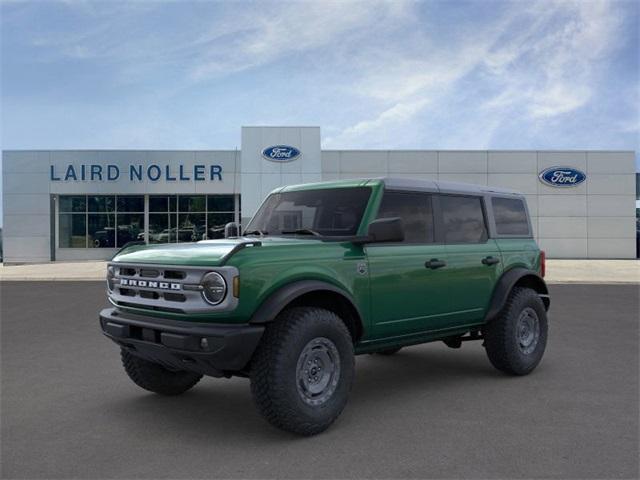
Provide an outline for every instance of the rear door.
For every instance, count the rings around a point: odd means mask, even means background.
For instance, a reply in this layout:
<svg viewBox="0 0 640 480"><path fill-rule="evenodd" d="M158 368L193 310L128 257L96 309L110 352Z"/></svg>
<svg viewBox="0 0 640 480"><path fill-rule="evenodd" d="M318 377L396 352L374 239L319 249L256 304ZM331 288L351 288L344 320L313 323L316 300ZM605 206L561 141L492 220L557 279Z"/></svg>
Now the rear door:
<svg viewBox="0 0 640 480"><path fill-rule="evenodd" d="M438 199L440 207L439 226L442 232L446 250L448 276L447 283L451 314L450 318L451 326L457 326L481 322L488 307L494 286L503 269L501 255L495 240L489 237L488 233L485 200L482 195L466 195L440 194Z"/></svg>
<svg viewBox="0 0 640 480"><path fill-rule="evenodd" d="M373 329L373 336L377 338L400 336L440 328L446 317L448 305L445 260L445 246L441 243L436 243L433 198L432 194L424 192L385 191L377 218L401 217L406 232L404 242L369 244L365 247L368 259L371 290L371 306ZM426 267L426 262L432 262L433 268ZM442 262L442 267L438 267L437 262Z"/></svg>

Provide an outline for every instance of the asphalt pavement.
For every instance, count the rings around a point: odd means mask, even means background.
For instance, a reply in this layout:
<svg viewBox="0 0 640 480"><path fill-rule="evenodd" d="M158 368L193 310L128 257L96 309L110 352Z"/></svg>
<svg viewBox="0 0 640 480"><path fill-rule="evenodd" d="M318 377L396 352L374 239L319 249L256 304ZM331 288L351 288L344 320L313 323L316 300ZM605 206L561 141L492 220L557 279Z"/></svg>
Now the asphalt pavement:
<svg viewBox="0 0 640 480"><path fill-rule="evenodd" d="M206 379L183 396L168 398L145 392L134 385L121 368L117 347L100 334L96 313L106 305L103 282L1 282L0 289L1 379L0 413L2 478L638 478L639 438L639 290L637 285L553 285L549 344L543 362L529 377L512 378L493 370L479 342L469 342L457 351L438 343L407 348L392 357L365 355L357 358L356 379L348 405L339 420L324 434L306 439L278 431L264 422L253 407L247 379Z"/></svg>

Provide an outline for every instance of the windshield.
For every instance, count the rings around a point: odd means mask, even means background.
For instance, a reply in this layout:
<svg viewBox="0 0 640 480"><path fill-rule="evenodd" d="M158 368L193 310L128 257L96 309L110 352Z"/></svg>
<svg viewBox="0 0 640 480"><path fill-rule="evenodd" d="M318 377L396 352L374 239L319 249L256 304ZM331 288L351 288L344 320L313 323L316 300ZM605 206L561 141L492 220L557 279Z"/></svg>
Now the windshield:
<svg viewBox="0 0 640 480"><path fill-rule="evenodd" d="M279 235L286 234L317 235L324 236L352 236L356 234L372 190L368 187L353 187L296 191L279 193L270 195L255 215L245 230L245 234Z"/></svg>

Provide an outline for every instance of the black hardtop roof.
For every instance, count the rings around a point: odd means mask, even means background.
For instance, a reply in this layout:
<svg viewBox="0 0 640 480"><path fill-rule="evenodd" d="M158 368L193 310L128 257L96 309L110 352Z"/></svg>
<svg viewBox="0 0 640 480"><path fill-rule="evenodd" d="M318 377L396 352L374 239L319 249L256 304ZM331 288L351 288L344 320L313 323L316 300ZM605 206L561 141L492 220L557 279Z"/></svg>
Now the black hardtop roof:
<svg viewBox="0 0 640 480"><path fill-rule="evenodd" d="M271 193L313 189L363 187L368 185L383 184L386 188L396 190L419 191L441 193L476 195L494 194L504 196L516 196L521 197L524 195L512 189L484 185L463 183L426 179L418 179L398 177L364 177L362 178L353 178L292 185L277 188Z"/></svg>
<svg viewBox="0 0 640 480"><path fill-rule="evenodd" d="M385 188L397 190L426 191L443 193L484 195L493 193L503 195L523 196L520 192L510 189L483 185L463 183L435 180L424 180L407 178L391 177L382 177L378 179L384 183Z"/></svg>

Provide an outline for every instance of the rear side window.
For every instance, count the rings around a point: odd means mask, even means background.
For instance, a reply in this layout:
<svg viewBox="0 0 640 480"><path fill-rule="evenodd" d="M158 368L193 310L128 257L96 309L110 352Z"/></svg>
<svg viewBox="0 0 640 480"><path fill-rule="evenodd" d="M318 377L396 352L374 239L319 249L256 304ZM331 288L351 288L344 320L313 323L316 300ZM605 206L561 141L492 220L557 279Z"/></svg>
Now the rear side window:
<svg viewBox="0 0 640 480"><path fill-rule="evenodd" d="M497 235L520 235L527 236L530 234L528 221L524 203L521 199L493 197L492 204L496 227Z"/></svg>
<svg viewBox="0 0 640 480"><path fill-rule="evenodd" d="M434 243L434 228L432 202L431 195L419 193L385 191L378 213L377 218L381 218L400 217L403 221L405 233L405 238L404 243Z"/></svg>
<svg viewBox="0 0 640 480"><path fill-rule="evenodd" d="M481 197L476 197L449 195L441 195L440 202L442 213L444 236L445 243L481 243L486 241L488 237L482 206Z"/></svg>

